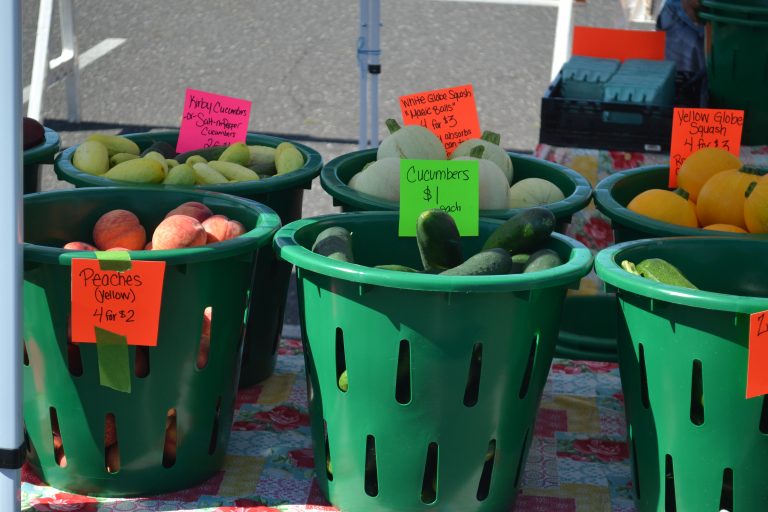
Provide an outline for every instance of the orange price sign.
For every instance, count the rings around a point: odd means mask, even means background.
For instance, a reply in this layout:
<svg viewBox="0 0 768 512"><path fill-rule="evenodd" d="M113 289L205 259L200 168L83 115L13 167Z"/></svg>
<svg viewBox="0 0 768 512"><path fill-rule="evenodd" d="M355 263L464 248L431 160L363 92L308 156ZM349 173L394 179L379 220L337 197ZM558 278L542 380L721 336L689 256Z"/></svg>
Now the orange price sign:
<svg viewBox="0 0 768 512"><path fill-rule="evenodd" d="M481 136L479 121L472 84L461 86L406 95L399 98L404 125L421 125L435 133L443 143L449 156L462 141L472 138L477 138Z"/></svg>
<svg viewBox="0 0 768 512"><path fill-rule="evenodd" d="M156 346L158 331L165 265L164 261L129 261L130 268L121 271L106 269L101 260L73 258L72 263L71 278L72 328L72 342L97 343L96 328L126 337L128 345Z"/></svg>
<svg viewBox="0 0 768 512"><path fill-rule="evenodd" d="M724 149L739 158L739 156L744 117L744 110L691 108L674 108L673 113L672 130L670 150L670 161L669 188L676 188L678 172L686 158L696 151L706 147L712 147Z"/></svg>
<svg viewBox="0 0 768 512"><path fill-rule="evenodd" d="M768 310L760 312L754 313L750 315L749 337L749 345L746 398L750 398L763 395L768 394L768 373L766 370L768 367Z"/></svg>

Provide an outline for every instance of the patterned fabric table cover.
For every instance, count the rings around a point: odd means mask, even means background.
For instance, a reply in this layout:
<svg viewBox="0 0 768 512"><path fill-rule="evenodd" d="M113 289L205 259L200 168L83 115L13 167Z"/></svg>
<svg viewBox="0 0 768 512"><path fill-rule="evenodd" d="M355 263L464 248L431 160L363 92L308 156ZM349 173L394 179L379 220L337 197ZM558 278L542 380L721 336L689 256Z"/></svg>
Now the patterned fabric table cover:
<svg viewBox="0 0 768 512"><path fill-rule="evenodd" d="M337 511L323 499L314 478L310 421L307 408L303 357L299 340L284 339L281 344L276 371L266 382L239 392L232 434L223 470L200 486L168 495L128 499L106 499L74 495L46 486L25 468L21 487L22 510L44 512L116 512L197 511L214 512ZM514 512L634 512L630 469L625 434L623 398L616 364L555 359L551 368L538 413L535 433Z"/></svg>
<svg viewBox="0 0 768 512"><path fill-rule="evenodd" d="M539 144L533 153L536 157L566 166L580 173L595 187L598 182L616 172L651 165L669 165L669 154L629 152L549 146L545 144ZM571 224L566 233L582 242L595 252L614 243L610 220L596 209L593 202L587 208L573 215ZM741 147L740 157L743 164L753 166L768 168L768 146ZM581 281L578 293L589 295L603 292L603 284L593 271Z"/></svg>

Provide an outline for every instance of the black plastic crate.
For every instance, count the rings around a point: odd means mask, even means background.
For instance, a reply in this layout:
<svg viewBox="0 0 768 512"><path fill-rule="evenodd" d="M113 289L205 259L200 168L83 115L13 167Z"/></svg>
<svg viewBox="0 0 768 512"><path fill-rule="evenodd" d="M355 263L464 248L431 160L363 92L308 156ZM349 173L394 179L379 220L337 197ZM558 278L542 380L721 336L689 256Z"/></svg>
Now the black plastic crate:
<svg viewBox="0 0 768 512"><path fill-rule="evenodd" d="M638 152L668 153L670 148L673 106L631 104L627 103L565 98L561 94L562 73L559 73L542 98L539 142L555 146ZM675 78L676 96L675 107L699 107L701 103L700 93L702 84L691 73L677 72Z"/></svg>

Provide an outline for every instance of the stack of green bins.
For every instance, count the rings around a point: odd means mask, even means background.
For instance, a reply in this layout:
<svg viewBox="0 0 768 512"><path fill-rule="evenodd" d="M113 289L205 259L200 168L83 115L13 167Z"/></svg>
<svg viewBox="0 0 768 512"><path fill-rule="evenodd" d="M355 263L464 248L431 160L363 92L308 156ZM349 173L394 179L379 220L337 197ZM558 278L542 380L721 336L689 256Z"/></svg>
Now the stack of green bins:
<svg viewBox="0 0 768 512"><path fill-rule="evenodd" d="M637 512L704 511L758 512L768 510L768 465L768 399L764 396L746 399L750 316L768 310L768 283L764 261L768 260L768 245L764 240L712 236L645 239L619 244L599 252L594 263L597 273L616 293L619 311L618 342L620 371L623 388ZM631 274L619 266L625 259L636 264L647 258L661 258L676 266L698 289L675 287Z"/></svg>
<svg viewBox="0 0 768 512"><path fill-rule="evenodd" d="M214 192L111 187L52 191L24 197L24 235L23 404L29 464L47 485L75 493L102 496L146 496L191 487L214 475L223 465L233 417L243 343L243 322L257 252L271 241L281 222L273 210L253 201ZM94 253L61 249L66 242L90 239L95 220L111 209L126 209L135 213L150 233L167 212L188 200L201 202L214 211L244 224L246 234L221 243L185 249L128 252L130 259L166 262L156 347L128 346L130 393L101 386L97 343L73 343L70 334L72 259L95 257ZM204 310L212 308L208 359L201 365L199 358ZM115 449L107 450L109 416L113 417ZM169 421L175 423L172 437L166 429Z"/></svg>
<svg viewBox="0 0 768 512"><path fill-rule="evenodd" d="M285 308L292 270L292 266L276 258L270 246L259 251L254 280L254 291L258 289L259 293L251 293L250 312L247 326L240 385L246 387L262 381L271 375L276 363L278 345L282 330ZM318 152L302 144L294 143L304 157L305 163L303 167L293 172L256 181L186 187L182 189L204 189L233 195L253 200L265 205L277 213L284 224L301 218L304 190L310 189L313 180L321 173L322 159ZM130 185L80 171L72 165L72 155L77 147L71 147L60 154L55 161L55 170L59 178L80 187ZM125 135L143 150L156 141L166 142L175 147L178 137L178 131L166 131ZM245 142L250 145L263 145L275 147L286 139L249 133ZM218 158L224 148L213 148L199 151L208 159ZM159 189L180 188L166 185L152 185Z"/></svg>
<svg viewBox="0 0 768 512"><path fill-rule="evenodd" d="M577 241L555 232L547 243L566 263L544 271L522 274L475 276L447 276L376 269L372 265L397 263L418 268L421 260L414 237L399 237L397 212L357 212L303 219L282 227L273 242L280 257L296 265L316 474L322 492L341 510L376 512L393 511L463 510L476 512L510 510L517 495L522 471L533 436L536 413L555 348L562 304L568 286L575 286L592 268L592 253ZM331 226L341 226L352 232L352 248L356 263L343 262L311 252L317 234ZM481 218L479 237L461 237L464 255L474 254L502 220ZM343 374L348 379L345 386L338 381Z"/></svg>

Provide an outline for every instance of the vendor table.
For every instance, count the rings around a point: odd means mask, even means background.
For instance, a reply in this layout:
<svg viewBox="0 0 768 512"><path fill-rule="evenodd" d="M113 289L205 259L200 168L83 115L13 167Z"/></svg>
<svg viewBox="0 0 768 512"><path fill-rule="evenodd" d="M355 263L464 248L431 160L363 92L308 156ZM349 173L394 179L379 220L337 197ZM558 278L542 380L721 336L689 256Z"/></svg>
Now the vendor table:
<svg viewBox="0 0 768 512"><path fill-rule="evenodd" d="M75 495L43 485L25 466L22 477L22 510L42 512L144 512L189 510L211 512L336 511L323 498L314 479L311 438L301 342L283 338L274 374L262 384L239 392L225 467L220 473L197 487L168 495L128 499L105 499ZM616 364L555 359L542 397L533 440L514 512L634 512L628 451L625 441L624 409L618 368Z"/></svg>

